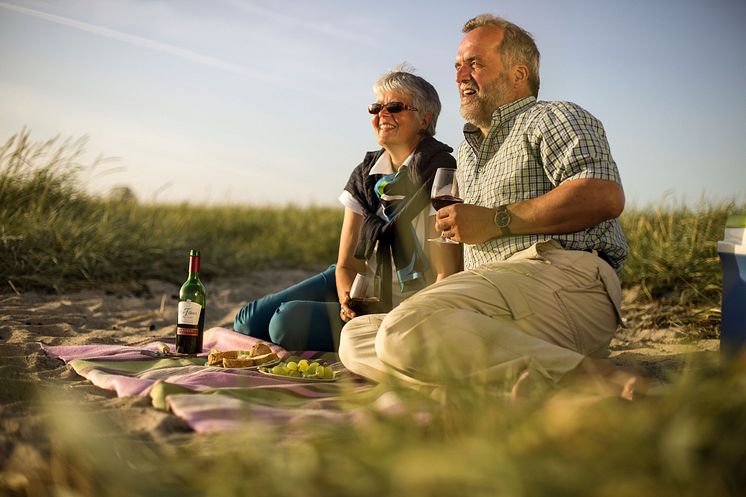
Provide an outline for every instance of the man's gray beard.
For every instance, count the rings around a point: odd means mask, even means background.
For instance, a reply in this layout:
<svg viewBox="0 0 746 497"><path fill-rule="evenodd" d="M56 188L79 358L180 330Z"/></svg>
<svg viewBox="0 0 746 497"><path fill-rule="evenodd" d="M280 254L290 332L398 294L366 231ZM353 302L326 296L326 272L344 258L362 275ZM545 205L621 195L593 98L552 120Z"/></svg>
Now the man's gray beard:
<svg viewBox="0 0 746 497"><path fill-rule="evenodd" d="M475 126L481 129L489 128L491 126L493 113L502 105L506 103L507 87L507 74L501 74L481 91L484 96L479 96L470 104L466 106L462 104L460 108L460 113L465 120Z"/></svg>
<svg viewBox="0 0 746 497"><path fill-rule="evenodd" d="M466 106L462 105L460 109L460 113L465 120L471 124L481 129L488 128L491 126L492 118L492 114L497 107L492 108L487 101L485 102L479 99Z"/></svg>

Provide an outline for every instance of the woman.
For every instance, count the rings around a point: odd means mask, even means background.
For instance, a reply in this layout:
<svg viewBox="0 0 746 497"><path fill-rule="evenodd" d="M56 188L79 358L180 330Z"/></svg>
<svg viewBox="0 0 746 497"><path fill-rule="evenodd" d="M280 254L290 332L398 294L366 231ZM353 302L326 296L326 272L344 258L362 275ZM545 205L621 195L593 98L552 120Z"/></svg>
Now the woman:
<svg viewBox="0 0 746 497"><path fill-rule="evenodd" d="M375 135L381 150L367 153L362 163L354 169L339 199L345 207L337 263L321 273L282 291L249 303L239 311L233 324L236 331L276 343L289 350L337 350L341 327L357 314L349 306L349 292L356 274L369 270L368 259L382 277L382 300L386 310L414 292L459 270L461 254L459 245L427 243L426 239L435 237L434 214L429 205L430 188L435 171L440 167L455 168L455 160L450 154L451 148L433 138L441 106L437 92L429 82L406 71L394 70L381 77L373 87L377 101L368 107ZM392 278L392 268L396 270L396 276Z"/></svg>

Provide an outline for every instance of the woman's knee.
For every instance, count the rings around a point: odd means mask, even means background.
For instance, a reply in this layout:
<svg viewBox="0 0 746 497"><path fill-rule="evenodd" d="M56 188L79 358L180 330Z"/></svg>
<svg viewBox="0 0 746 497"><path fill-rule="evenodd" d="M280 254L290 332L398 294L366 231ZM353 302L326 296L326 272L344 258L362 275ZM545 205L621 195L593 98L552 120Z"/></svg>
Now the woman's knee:
<svg viewBox="0 0 746 497"><path fill-rule="evenodd" d="M302 350L306 342L307 334L299 325L298 307L294 301L290 302L282 303L275 312L270 321L268 327L269 336L272 342L279 345L288 350Z"/></svg>
<svg viewBox="0 0 746 497"><path fill-rule="evenodd" d="M258 336L259 327L257 322L256 301L253 301L239 310L234 319L233 329L240 333L251 336Z"/></svg>
<svg viewBox="0 0 746 497"><path fill-rule="evenodd" d="M272 342L277 344L288 350L334 350L336 338L332 335L338 335L341 325L338 315L339 307L333 303L324 302L292 301L280 305L270 321L268 328L269 336Z"/></svg>

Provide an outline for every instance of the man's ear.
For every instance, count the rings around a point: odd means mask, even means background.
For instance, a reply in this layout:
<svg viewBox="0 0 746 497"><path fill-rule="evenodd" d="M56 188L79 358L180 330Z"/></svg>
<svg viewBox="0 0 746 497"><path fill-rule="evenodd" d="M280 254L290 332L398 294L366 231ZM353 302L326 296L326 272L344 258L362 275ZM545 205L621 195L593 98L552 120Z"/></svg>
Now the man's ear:
<svg viewBox="0 0 746 497"><path fill-rule="evenodd" d="M512 67L510 72L511 74L511 82L514 89L522 85L528 85L528 80L529 72L527 66L519 64Z"/></svg>

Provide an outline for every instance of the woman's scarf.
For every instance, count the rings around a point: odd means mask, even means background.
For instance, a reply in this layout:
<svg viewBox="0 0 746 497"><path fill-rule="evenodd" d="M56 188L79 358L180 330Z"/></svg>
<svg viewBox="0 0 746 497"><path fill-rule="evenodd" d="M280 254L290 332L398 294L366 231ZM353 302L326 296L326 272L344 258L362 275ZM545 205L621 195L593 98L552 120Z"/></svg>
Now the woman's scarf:
<svg viewBox="0 0 746 497"><path fill-rule="evenodd" d="M382 177L368 174L384 150L367 153L365 159L353 172L345 188L364 208L364 219L354 256L361 260L369 260L378 241L378 250L376 254L376 271L382 278L382 290L381 301L387 310L391 308L391 261L393 257L402 293L421 289L426 285L425 276L429 264L412 226L412 220L430 203L430 192L435 171L441 167L455 167L455 160L451 154L452 148L430 137L424 137L416 147L408 166L402 166L396 173ZM386 221L377 215L379 205L383 207Z"/></svg>

